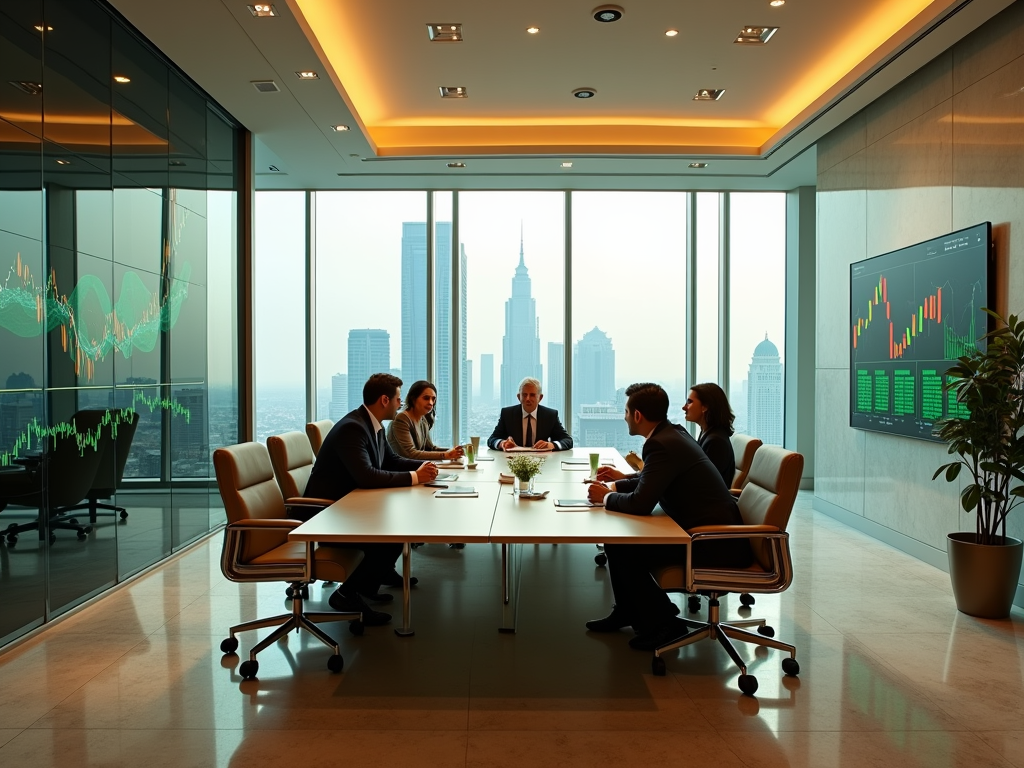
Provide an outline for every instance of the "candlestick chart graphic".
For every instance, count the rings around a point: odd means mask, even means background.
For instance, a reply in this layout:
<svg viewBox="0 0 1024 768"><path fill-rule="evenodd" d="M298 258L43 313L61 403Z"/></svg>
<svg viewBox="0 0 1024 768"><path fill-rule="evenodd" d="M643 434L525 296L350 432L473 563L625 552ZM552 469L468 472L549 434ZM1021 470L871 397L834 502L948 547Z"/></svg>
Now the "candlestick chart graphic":
<svg viewBox="0 0 1024 768"><path fill-rule="evenodd" d="M987 303L988 224L983 225L851 265L851 323L849 333L851 360L851 426L935 440L932 430L938 420L963 413L953 394L944 391L945 371L976 346L986 327L985 315L981 310Z"/></svg>

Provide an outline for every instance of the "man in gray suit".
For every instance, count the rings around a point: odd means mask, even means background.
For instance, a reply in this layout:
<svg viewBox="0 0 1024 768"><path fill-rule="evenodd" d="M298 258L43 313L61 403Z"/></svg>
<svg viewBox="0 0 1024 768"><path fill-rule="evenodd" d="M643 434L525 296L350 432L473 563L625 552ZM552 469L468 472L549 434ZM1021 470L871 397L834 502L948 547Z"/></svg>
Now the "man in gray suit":
<svg viewBox="0 0 1024 768"><path fill-rule="evenodd" d="M738 507L717 470L691 435L682 427L667 420L669 398L658 384L640 383L627 387L625 417L631 435L646 437L642 454L644 465L640 472L629 476L611 467L599 468L598 483L590 484L588 494L591 502L603 502L606 511L649 516L657 504L684 530L705 525L726 525L742 523ZM676 617L678 610L654 579L651 572L672 563L685 562L686 545L608 544L605 549L615 602L610 616L586 623L590 631L616 631L631 624L637 634L629 645L640 650L650 650L686 632L686 623ZM748 540L703 541L693 552L693 564L703 566L714 564L743 567L753 562Z"/></svg>

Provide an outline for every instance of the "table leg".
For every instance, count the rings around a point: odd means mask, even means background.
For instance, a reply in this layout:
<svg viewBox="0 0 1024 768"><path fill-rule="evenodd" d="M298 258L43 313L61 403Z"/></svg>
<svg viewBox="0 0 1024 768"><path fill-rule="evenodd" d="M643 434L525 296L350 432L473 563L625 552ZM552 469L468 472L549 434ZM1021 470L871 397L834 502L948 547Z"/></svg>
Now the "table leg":
<svg viewBox="0 0 1024 768"><path fill-rule="evenodd" d="M415 634L414 630L411 626L411 588L410 584L411 568L411 547L409 542L404 542L402 554L403 568L403 595L402 593L403 607L402 626L394 630L396 635L403 637L411 636Z"/></svg>
<svg viewBox="0 0 1024 768"><path fill-rule="evenodd" d="M506 544L502 543L502 622L499 628L499 632L506 633L516 633L522 557L522 544Z"/></svg>

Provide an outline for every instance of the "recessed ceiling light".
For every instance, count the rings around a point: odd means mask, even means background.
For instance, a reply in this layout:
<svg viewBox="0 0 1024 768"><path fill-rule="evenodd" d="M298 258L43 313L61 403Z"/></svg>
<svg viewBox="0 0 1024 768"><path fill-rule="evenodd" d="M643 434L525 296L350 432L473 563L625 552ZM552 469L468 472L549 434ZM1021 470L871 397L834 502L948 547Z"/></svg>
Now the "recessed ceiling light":
<svg viewBox="0 0 1024 768"><path fill-rule="evenodd" d="M70 165L71 161L64 159L56 159L56 163L60 165Z"/></svg>
<svg viewBox="0 0 1024 768"><path fill-rule="evenodd" d="M269 165L268 167L268 171L277 173L281 171L280 170L276 165Z"/></svg>
<svg viewBox="0 0 1024 768"><path fill-rule="evenodd" d="M699 89L693 98L693 100L704 101L718 101L724 94L726 89Z"/></svg>
<svg viewBox="0 0 1024 768"><path fill-rule="evenodd" d="M622 7L615 5L602 5L594 9L592 13L595 20L599 22L606 23L616 22L622 18L624 11Z"/></svg>
<svg viewBox="0 0 1024 768"><path fill-rule="evenodd" d="M769 5L773 7L777 7L781 6L785 4L786 0L771 0L769 4Z"/></svg>
<svg viewBox="0 0 1024 768"><path fill-rule="evenodd" d="M250 13L255 17L273 17L277 15L275 6L271 4L255 4L246 6Z"/></svg>
<svg viewBox="0 0 1024 768"><path fill-rule="evenodd" d="M572 168L573 164L572 162L562 162L561 165L562 168Z"/></svg>
<svg viewBox="0 0 1024 768"><path fill-rule="evenodd" d="M271 80L259 80L257 81L251 81L256 90L262 93L266 93L279 92L280 90L275 81Z"/></svg>
<svg viewBox="0 0 1024 768"><path fill-rule="evenodd" d="M434 42L459 42L463 41L462 23L436 23L434 24L427 24L429 39Z"/></svg>
<svg viewBox="0 0 1024 768"><path fill-rule="evenodd" d="M467 165L463 162L450 162L445 165L449 168L465 168Z"/></svg>
<svg viewBox="0 0 1024 768"><path fill-rule="evenodd" d="M309 70L304 71L298 71L295 73L300 80L318 80L319 76L317 72Z"/></svg>
<svg viewBox="0 0 1024 768"><path fill-rule="evenodd" d="M526 28L526 31L530 34L536 34L540 31L539 27L533 26Z"/></svg>
<svg viewBox="0 0 1024 768"><path fill-rule="evenodd" d="M678 35L679 34L678 30L674 29L670 29L666 30L665 35L669 37L674 37Z"/></svg>
<svg viewBox="0 0 1024 768"><path fill-rule="evenodd" d="M332 128L335 132L346 132L350 130L350 127L347 125L340 124L336 125L333 125Z"/></svg>
<svg viewBox="0 0 1024 768"><path fill-rule="evenodd" d="M187 164L183 161L179 160L169 160L169 166L176 167L183 167Z"/></svg>
<svg viewBox="0 0 1024 768"><path fill-rule="evenodd" d="M588 99L593 98L596 94L596 90L592 88L578 88L573 91L572 94L575 97L579 99Z"/></svg>
<svg viewBox="0 0 1024 768"><path fill-rule="evenodd" d="M766 44L777 31L778 27L750 26L745 26L741 30L734 42L738 44L761 45Z"/></svg>
<svg viewBox="0 0 1024 768"><path fill-rule="evenodd" d="M693 162L688 165L689 168L698 169L708 168L708 163L700 162Z"/></svg>
<svg viewBox="0 0 1024 768"><path fill-rule="evenodd" d="M44 25L40 24L38 25L34 25L34 29L39 32L46 32L53 31L53 27L49 25Z"/></svg>
<svg viewBox="0 0 1024 768"><path fill-rule="evenodd" d="M468 91L466 87L460 86L440 86L439 89L441 97L451 99L461 99L468 98Z"/></svg>
<svg viewBox="0 0 1024 768"><path fill-rule="evenodd" d="M131 81L129 77L122 75L115 75L113 78L116 83L123 84L130 83Z"/></svg>
<svg viewBox="0 0 1024 768"><path fill-rule="evenodd" d="M27 94L37 96L41 94L42 90L42 84L40 83L29 81L8 81L10 85Z"/></svg>

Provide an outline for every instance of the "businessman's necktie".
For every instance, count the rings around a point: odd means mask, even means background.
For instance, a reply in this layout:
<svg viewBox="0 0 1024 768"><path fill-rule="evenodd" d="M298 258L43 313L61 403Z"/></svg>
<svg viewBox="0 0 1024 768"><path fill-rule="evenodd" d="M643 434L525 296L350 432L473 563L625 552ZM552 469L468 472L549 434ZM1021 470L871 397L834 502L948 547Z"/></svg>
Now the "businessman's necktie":
<svg viewBox="0 0 1024 768"><path fill-rule="evenodd" d="M533 422L533 414L527 414L527 421L524 447L532 447L534 443Z"/></svg>

